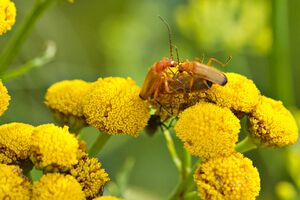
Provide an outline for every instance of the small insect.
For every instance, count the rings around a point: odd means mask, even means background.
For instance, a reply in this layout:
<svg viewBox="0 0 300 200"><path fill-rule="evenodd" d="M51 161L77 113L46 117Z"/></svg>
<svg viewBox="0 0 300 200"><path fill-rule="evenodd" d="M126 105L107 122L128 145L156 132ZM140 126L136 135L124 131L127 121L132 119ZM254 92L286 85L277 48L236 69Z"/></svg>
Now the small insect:
<svg viewBox="0 0 300 200"><path fill-rule="evenodd" d="M170 54L170 58L165 58L153 64L149 70L146 76L142 87L139 96L144 100L151 100L155 101L160 94L170 94L187 93L200 90L207 89L213 84L215 83L223 86L227 83L227 79L224 73L216 69L211 66L213 61L223 66L227 64L231 59L231 57L229 57L225 64L219 61L214 58L210 58L207 64L203 64L203 60L197 60L180 62L177 49L176 47L177 57L177 61L174 61L173 56L173 46L171 40L171 33L170 28L168 24L164 19L160 17L167 27L169 35Z"/></svg>

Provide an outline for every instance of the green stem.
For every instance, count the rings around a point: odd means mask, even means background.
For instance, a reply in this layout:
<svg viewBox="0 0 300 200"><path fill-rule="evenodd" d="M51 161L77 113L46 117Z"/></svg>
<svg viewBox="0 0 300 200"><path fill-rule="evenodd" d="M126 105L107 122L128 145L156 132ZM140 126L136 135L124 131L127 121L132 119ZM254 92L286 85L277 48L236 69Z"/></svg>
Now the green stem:
<svg viewBox="0 0 300 200"><path fill-rule="evenodd" d="M200 199L198 195L198 192L197 191L193 191L188 193L184 196L184 200L195 200L198 199L196 200Z"/></svg>
<svg viewBox="0 0 300 200"><path fill-rule="evenodd" d="M89 154L89 155L94 157L97 156L97 155L101 150L107 142L111 136L112 135L107 134L102 132L98 137L91 148L90 147Z"/></svg>
<svg viewBox="0 0 300 200"><path fill-rule="evenodd" d="M176 149L171 135L169 131L166 127L162 126L161 127L162 131L164 135L166 141L167 147L172 158L174 163L180 173L182 170L182 164L180 159L176 151Z"/></svg>
<svg viewBox="0 0 300 200"><path fill-rule="evenodd" d="M20 49L22 45L28 36L33 27L42 15L56 0L46 0L42 1L37 1L29 14L20 25L14 33L6 45L5 49L1 52L0 59L0 75L3 75L7 69L9 65L10 65Z"/></svg>
<svg viewBox="0 0 300 200"><path fill-rule="evenodd" d="M180 183L178 185L174 191L171 195L169 199L170 200L183 200L184 198L185 192L188 188L192 188L191 187L194 183L193 179L193 175L195 171L201 162L200 158L192 167L190 171L187 175L185 179L181 179Z"/></svg>
<svg viewBox="0 0 300 200"><path fill-rule="evenodd" d="M257 148L257 145L253 143L252 138L251 140L250 136L247 136L247 137L237 144L235 148L236 150L237 151L241 153L244 153Z"/></svg>
<svg viewBox="0 0 300 200"><path fill-rule="evenodd" d="M285 104L290 106L294 104L294 91L293 82L292 69L290 63L289 53L289 49L290 40L289 42L288 11L288 1L280 0L272 0L272 23L274 40L273 41L273 45L270 63L270 72L272 84L272 91L275 92L274 96L278 99L282 100Z"/></svg>

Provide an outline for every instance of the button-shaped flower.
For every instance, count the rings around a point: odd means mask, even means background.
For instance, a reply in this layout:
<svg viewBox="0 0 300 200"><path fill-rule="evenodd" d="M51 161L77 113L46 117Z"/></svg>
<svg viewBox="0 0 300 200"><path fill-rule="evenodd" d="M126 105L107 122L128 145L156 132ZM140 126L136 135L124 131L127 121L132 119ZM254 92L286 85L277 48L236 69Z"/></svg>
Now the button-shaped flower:
<svg viewBox="0 0 300 200"><path fill-rule="evenodd" d="M204 159L206 159L218 156L227 156L234 152L234 146L238 139L238 135L240 128L240 124L238 118L227 108L223 108L211 103L204 102L200 102L194 106L187 108L180 116L175 128L176 134L184 143L184 147L193 155L199 156Z"/></svg>
<svg viewBox="0 0 300 200"><path fill-rule="evenodd" d="M17 161L23 160L29 158L30 153L31 141L32 131L33 133L34 128L32 125L21 123L11 123L9 124L5 124L0 126L0 158L0 162L6 164L14 163Z"/></svg>
<svg viewBox="0 0 300 200"><path fill-rule="evenodd" d="M228 81L225 86L221 86L217 84L213 84L211 88L207 92L207 98L211 101L216 103L217 105L231 109L234 113L247 113L251 112L260 101L260 92L257 88L253 81L249 79L242 75L234 73L226 73Z"/></svg>
<svg viewBox="0 0 300 200"><path fill-rule="evenodd" d="M107 174L103 168L101 168L101 163L95 158L89 158L87 154L86 153L82 153L82 155L78 163L71 168L70 173L81 185L86 197L96 197L99 193L103 192L102 190L104 186L109 180L108 174Z"/></svg>
<svg viewBox="0 0 300 200"><path fill-rule="evenodd" d="M22 175L22 170L17 166L10 165L0 164L0 199L11 199L28 200L30 199L31 191L30 193L31 185L31 184L26 177Z"/></svg>
<svg viewBox="0 0 300 200"><path fill-rule="evenodd" d="M15 23L16 13L16 8L14 3L9 0L0 0L0 35L4 34L5 33L10 30Z"/></svg>
<svg viewBox="0 0 300 200"><path fill-rule="evenodd" d="M261 101L254 111L250 114L248 128L251 135L255 142L259 145L270 147L282 147L290 144L294 144L298 138L298 129L297 124L295 120L290 111L286 109L281 101L277 101L267 97L263 96L261 99Z"/></svg>
<svg viewBox="0 0 300 200"><path fill-rule="evenodd" d="M62 128L56 126L52 124L46 124L36 127L32 134L31 159L37 168L42 169L45 171L55 171L59 170L64 171L71 168L73 164L74 165L78 163L78 158L77 160L79 146L78 141L73 135L69 133L67 127Z"/></svg>
<svg viewBox="0 0 300 200"><path fill-rule="evenodd" d="M0 116L6 111L9 104L10 99L11 99L9 94L8 93L7 89L3 84L1 80L0 81ZM0 0L0 4L1 2L1 0ZM1 17L1 13L0 15ZM1 30L1 26L0 28Z"/></svg>
<svg viewBox="0 0 300 200"><path fill-rule="evenodd" d="M128 134L136 137L140 131L147 125L147 122L150 117L149 109L149 105L139 97L139 88L132 79L128 78L127 79L115 77L109 77L104 79L100 78L94 83L84 102L84 114L88 123L101 131L111 134Z"/></svg>
<svg viewBox="0 0 300 200"><path fill-rule="evenodd" d="M37 182L35 182L33 187L32 194L32 200L52 200L56 199L63 200L70 200L68 199L77 200L82 200L86 199L80 185L76 180L75 178L69 175L66 175L54 173L52 174L47 174L41 177L41 179Z"/></svg>
<svg viewBox="0 0 300 200"><path fill-rule="evenodd" d="M252 161L250 159L243 157L243 154L235 153L228 157L220 157L208 160L200 165L194 174L194 178L196 183L198 187L198 192L201 199L206 200L216 199L229 200L254 200L258 196L260 189L260 181L259 174L256 168L252 165Z"/></svg>

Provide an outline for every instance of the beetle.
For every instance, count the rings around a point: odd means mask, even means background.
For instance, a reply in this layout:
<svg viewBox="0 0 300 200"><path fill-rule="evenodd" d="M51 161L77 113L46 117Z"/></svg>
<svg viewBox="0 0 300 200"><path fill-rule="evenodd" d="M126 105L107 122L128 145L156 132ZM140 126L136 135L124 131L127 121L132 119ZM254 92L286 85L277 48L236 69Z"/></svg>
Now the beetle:
<svg viewBox="0 0 300 200"><path fill-rule="evenodd" d="M161 61L155 62L149 70L146 76L142 87L139 96L144 100L150 99L153 100L157 99L159 94L172 94L190 92L207 89L214 83L224 86L227 82L227 78L225 74L215 68L211 66L212 61L220 62L213 58L210 58L207 64L201 62L196 60L191 61L187 60L179 63L172 59L164 58ZM225 66L231 58L230 56L225 64L221 63Z"/></svg>

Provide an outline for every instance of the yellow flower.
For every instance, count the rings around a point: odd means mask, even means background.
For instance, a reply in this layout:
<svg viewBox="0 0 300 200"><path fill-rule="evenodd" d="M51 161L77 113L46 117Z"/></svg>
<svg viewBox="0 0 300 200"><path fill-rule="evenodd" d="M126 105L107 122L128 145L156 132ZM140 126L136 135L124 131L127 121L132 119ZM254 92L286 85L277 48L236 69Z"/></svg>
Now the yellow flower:
<svg viewBox="0 0 300 200"><path fill-rule="evenodd" d="M29 200L30 198L30 193L31 185L27 178L24 178L26 177L22 175L22 170L17 166L10 165L0 164L0 199L10 199L25 200Z"/></svg>
<svg viewBox="0 0 300 200"><path fill-rule="evenodd" d="M31 136L34 129L32 125L20 123L12 123L8 124L5 124L0 126L0 150L1 154L0 158L0 162L3 163L7 164L21 160L27 159L29 156L30 152L31 140Z"/></svg>
<svg viewBox="0 0 300 200"><path fill-rule="evenodd" d="M260 98L260 92L255 85L252 80L248 79L244 76L239 74L233 73L226 73L228 81L226 85L222 86L215 84L207 91L207 98L211 101L216 103L217 105L230 108L233 112L237 113L248 113L252 111L259 102Z"/></svg>
<svg viewBox="0 0 300 200"><path fill-rule="evenodd" d="M95 200L123 200L121 199L116 197L110 196L101 196L103 197L99 197L92 199Z"/></svg>
<svg viewBox="0 0 300 200"><path fill-rule="evenodd" d="M72 129L79 129L83 127L86 123L83 114L83 106L82 102L89 89L91 85L90 83L80 80L67 80L58 82L49 87L45 96L45 104L53 111L54 115L58 122L59 122L63 125L68 125L72 131Z"/></svg>
<svg viewBox="0 0 300 200"><path fill-rule="evenodd" d="M70 173L73 177L75 177L80 184L86 197L96 197L99 193L103 192L102 190L104 186L109 180L108 174L106 173L104 169L101 168L101 163L95 158L89 158L87 154L83 152L83 154L79 161L77 165L75 165L71 168Z"/></svg>
<svg viewBox="0 0 300 200"><path fill-rule="evenodd" d="M298 128L295 120L289 110L284 107L281 101L277 101L263 96L260 103L253 112L249 115L249 124L248 128L251 135L255 140L255 142L259 145L271 147L282 147L290 144L294 144L298 138Z"/></svg>
<svg viewBox="0 0 300 200"><path fill-rule="evenodd" d="M0 35L4 34L5 33L10 30L15 23L16 13L16 8L14 3L9 0L0 0Z"/></svg>
<svg viewBox="0 0 300 200"><path fill-rule="evenodd" d="M234 152L234 146L238 139L238 135L240 128L240 124L238 119L234 115L228 108L223 108L211 103L201 102L191 107L182 112L177 123L175 127L176 134L184 143L185 148L192 154L200 157L206 159L218 156L227 156Z"/></svg>
<svg viewBox="0 0 300 200"><path fill-rule="evenodd" d="M66 175L54 173L52 174L47 174L41 177L40 181L34 183L32 194L32 200L55 200L53 199L62 200L70 200L68 199L77 200L84 200L85 198L84 194L79 183L77 182L75 178L69 175Z"/></svg>
<svg viewBox="0 0 300 200"><path fill-rule="evenodd" d="M254 200L256 196L258 196L260 189L260 181L259 174L256 168L252 165L252 161L250 159L243 157L243 154L235 153L228 157L220 157L209 160L201 164L194 174L194 178L196 183L198 187L198 192L201 199L206 200L218 199L227 200Z"/></svg>
<svg viewBox="0 0 300 200"><path fill-rule="evenodd" d="M84 97L89 89L91 85L90 83L80 80L67 80L59 82L58 82L49 87L45 96L45 104L50 108L53 110L56 110L66 115L72 115L78 117L82 117L83 115L83 110L82 101Z"/></svg>
<svg viewBox="0 0 300 200"><path fill-rule="evenodd" d="M9 104L10 99L11 99L9 94L8 93L7 89L3 84L1 80L0 81L0 116L3 115L3 114L6 110ZM1 30L1 25L0 28ZM1 5L0 7L1 9ZM1 17L1 13L0 15ZM1 0L0 1L1 3Z"/></svg>
<svg viewBox="0 0 300 200"><path fill-rule="evenodd" d="M79 145L77 140L73 135L68 132L68 127L61 128L56 126L52 124L47 124L36 127L32 134L32 143L31 150L32 152L31 159L37 168L42 169L48 171L48 170L53 171L60 170L64 171L71 168L71 166L78 163L78 159L77 158Z"/></svg>
<svg viewBox="0 0 300 200"><path fill-rule="evenodd" d="M147 122L150 117L149 108L148 104L139 98L139 89L135 82L129 78L125 79L116 77L108 77L110 78L99 79L94 83L84 102L84 113L88 123L102 131L112 134L128 134L133 136L137 136L139 132L147 125Z"/></svg>

